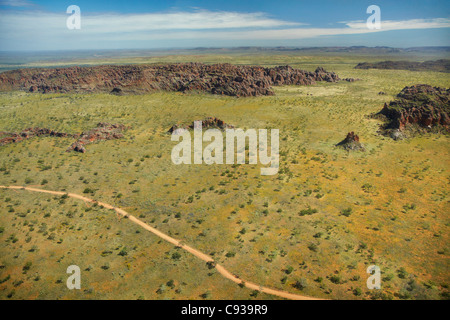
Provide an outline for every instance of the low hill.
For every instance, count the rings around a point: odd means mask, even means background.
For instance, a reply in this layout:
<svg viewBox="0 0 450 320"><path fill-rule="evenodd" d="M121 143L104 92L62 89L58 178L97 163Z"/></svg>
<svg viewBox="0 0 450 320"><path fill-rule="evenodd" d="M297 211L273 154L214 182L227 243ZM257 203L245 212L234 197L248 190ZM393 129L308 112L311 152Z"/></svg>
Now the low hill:
<svg viewBox="0 0 450 320"><path fill-rule="evenodd" d="M430 71L443 72L450 73L450 60L446 59L439 59L441 60L419 62L411 61L383 61L375 63L367 63L369 62L359 63L354 69L378 69L399 70L422 71Z"/></svg>

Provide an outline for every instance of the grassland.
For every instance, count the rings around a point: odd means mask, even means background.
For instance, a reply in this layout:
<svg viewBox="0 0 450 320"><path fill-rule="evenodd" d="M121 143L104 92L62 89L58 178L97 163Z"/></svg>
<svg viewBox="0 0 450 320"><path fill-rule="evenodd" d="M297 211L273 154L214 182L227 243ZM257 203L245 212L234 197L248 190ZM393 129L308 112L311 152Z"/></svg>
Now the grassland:
<svg viewBox="0 0 450 320"><path fill-rule="evenodd" d="M449 271L449 136L427 135L397 142L377 134L380 122L365 116L378 111L406 85L422 83L450 88L450 77L445 73L390 70L353 70L358 62L375 61L376 57L265 55L215 55L151 57L151 62L227 62L239 64L288 65L312 71L319 65L344 77L362 78L358 82L321 83L307 87L275 87L276 95L271 97L239 98L208 95L197 93L185 94L161 92L136 96L115 96L103 94L34 94L14 92L0 94L0 131L18 131L31 126L47 127L61 132L76 133L92 128L99 122L123 123L132 127L124 139L89 145L87 154L64 152L72 140L68 138L38 138L0 147L0 185L26 185L78 193L119 206L153 226L212 256L229 270L249 281L295 293L330 299L448 299ZM108 210L59 197L0 190L0 299L91 299L95 298L162 299L270 299L274 297L241 288L208 268L204 263L164 242ZM258 165L205 165L175 166L170 159L173 145L166 131L175 123L186 124L212 115L241 128L280 128L280 173L274 176L261 176ZM356 131L367 151L350 153L334 147L350 131ZM82 271L82 290L67 290L65 269L72 264L79 265ZM368 290L366 267L377 264L382 270L382 290Z"/></svg>

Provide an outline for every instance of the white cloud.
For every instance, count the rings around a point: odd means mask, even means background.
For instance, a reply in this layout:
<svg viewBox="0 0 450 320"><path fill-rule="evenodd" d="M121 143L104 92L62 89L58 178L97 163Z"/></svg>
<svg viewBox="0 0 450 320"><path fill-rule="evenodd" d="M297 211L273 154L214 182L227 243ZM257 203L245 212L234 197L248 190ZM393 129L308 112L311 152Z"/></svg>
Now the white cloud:
<svg viewBox="0 0 450 320"><path fill-rule="evenodd" d="M450 19L445 18L425 19L417 19L398 21L382 21L380 30L371 30L367 28L365 21L353 21L341 22L342 27L324 28L315 28L309 27L305 24L286 21L271 18L263 13L216 12L201 10L190 12L147 13L139 14L120 14L116 13L91 15L85 14L81 11L81 30L68 30L66 26L66 19L70 16L64 13L58 14L54 13L29 11L23 12L0 11L0 46L2 50L31 49L66 49L98 47L97 45L112 47L108 43L118 48L126 48L121 42L134 43L141 47L149 41L153 47L158 46L158 41L164 42L171 41L190 42L192 46L197 46L196 40L204 43L210 40L216 44L222 41L248 41L249 45L256 41L273 41L307 39L326 36L361 34L397 30L444 28L450 28Z"/></svg>
<svg viewBox="0 0 450 320"><path fill-rule="evenodd" d="M252 28L256 27L265 28L270 28L284 26L298 26L302 24L268 18L264 13L248 13L226 12L196 11L198 12L159 13L155 13L124 15L117 14L93 16L87 16L83 19L83 23L86 28L94 28L98 31L111 32L111 31L122 32L127 32L151 30L193 29L218 29L241 28Z"/></svg>
<svg viewBox="0 0 450 320"><path fill-rule="evenodd" d="M33 4L26 0L0 0L0 5L3 6L21 7L25 7L32 6Z"/></svg>
<svg viewBox="0 0 450 320"><path fill-rule="evenodd" d="M450 19L446 18L436 18L432 19L414 19L399 21L395 21L389 20L381 21L381 29L378 31L402 30L411 29L419 29L442 28L446 28L450 27ZM366 21L351 21L347 22L343 22L349 27L353 29L367 29Z"/></svg>
<svg viewBox="0 0 450 320"><path fill-rule="evenodd" d="M82 28L91 33L122 33L146 31L169 30L179 29L184 30L217 29L248 28L269 28L295 26L300 26L304 24L285 21L269 18L266 14L261 13L216 12L201 10L190 12L156 13L132 14L119 14L115 13L92 15L88 14L84 15L81 9L81 16ZM37 30L58 32L62 28L66 28L66 20L69 14L62 14L38 12L3 12L0 26L4 29L18 32L22 30Z"/></svg>
<svg viewBox="0 0 450 320"><path fill-rule="evenodd" d="M163 33L154 33L156 32L146 33L139 32L132 34L118 34L114 35L114 39L119 40L141 40L184 39L188 38L193 39L252 40L291 40L312 38L324 36L361 34L396 30L417 29L444 28L450 27L450 19L436 18L438 19L425 20L419 19L399 21L383 21L379 30L368 29L365 22L347 22L345 27L335 28L313 28L309 27L295 28L269 29L245 30L222 30L218 31L210 30L188 30L190 31L169 30Z"/></svg>

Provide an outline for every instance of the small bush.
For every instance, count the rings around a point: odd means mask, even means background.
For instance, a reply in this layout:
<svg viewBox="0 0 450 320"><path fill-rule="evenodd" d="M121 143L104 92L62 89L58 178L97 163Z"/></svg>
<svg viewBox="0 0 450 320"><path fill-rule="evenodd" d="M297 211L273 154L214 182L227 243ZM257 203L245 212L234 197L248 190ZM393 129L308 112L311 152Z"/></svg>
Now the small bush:
<svg viewBox="0 0 450 320"><path fill-rule="evenodd" d="M176 252L172 254L172 259L175 260L179 260L181 258L181 254L177 252Z"/></svg>
<svg viewBox="0 0 450 320"><path fill-rule="evenodd" d="M308 209L304 209L299 212L299 214L300 216L311 215L318 212L318 210L317 209L313 209L309 207Z"/></svg>
<svg viewBox="0 0 450 320"><path fill-rule="evenodd" d="M345 209L341 211L341 214L347 217L351 215L352 211L352 208L348 207L350 208Z"/></svg>
<svg viewBox="0 0 450 320"><path fill-rule="evenodd" d="M85 194L95 193L93 192L95 191L89 188L85 188L83 192Z"/></svg>

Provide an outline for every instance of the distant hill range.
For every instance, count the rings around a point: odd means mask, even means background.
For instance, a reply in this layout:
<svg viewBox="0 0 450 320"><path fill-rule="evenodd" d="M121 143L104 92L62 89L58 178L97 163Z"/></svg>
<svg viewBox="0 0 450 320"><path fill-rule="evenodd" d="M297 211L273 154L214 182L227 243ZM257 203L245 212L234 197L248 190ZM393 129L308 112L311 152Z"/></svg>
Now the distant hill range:
<svg viewBox="0 0 450 320"><path fill-rule="evenodd" d="M235 54L244 55L272 55L281 54L285 55L332 56L375 56L383 59L421 61L427 60L446 59L450 56L450 47L443 46L437 47L427 47L395 48L383 46L372 47L358 46L342 47L338 46L330 47L301 47L280 46L276 47L230 47L226 48L214 47L145 49L91 50L53 51L24 51L16 52L0 50L0 72L21 68L65 66L87 66L105 64L105 60L109 64L124 64L124 60L116 63L113 59L128 59L129 63L133 64L132 58L144 58L177 55L205 55L210 54L231 55Z"/></svg>
<svg viewBox="0 0 450 320"><path fill-rule="evenodd" d="M384 46L369 47L363 46L356 46L342 47L338 46L326 47L299 47L279 46L277 47L244 47L222 48L215 48L201 47L190 49L188 50L197 51L220 51L224 52L229 51L269 52L313 52L336 53L341 53L345 52L350 53L384 54L393 53L450 53L450 47L448 46L413 47L407 48L396 48Z"/></svg>
<svg viewBox="0 0 450 320"><path fill-rule="evenodd" d="M443 72L450 73L450 59L439 59L441 60L419 62L411 61L384 61L373 63L363 62L365 63L359 63L354 69L392 69L399 70L422 71L430 71Z"/></svg>

